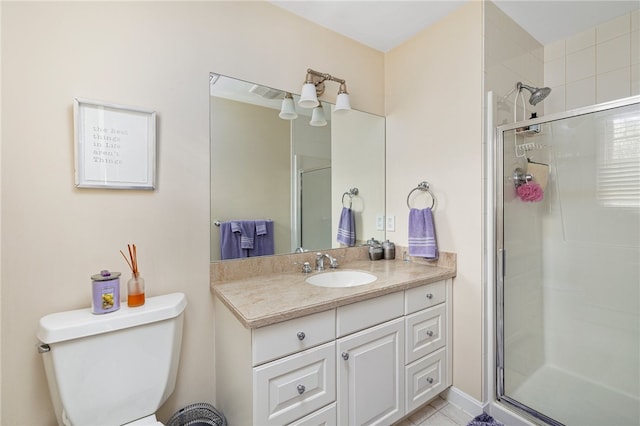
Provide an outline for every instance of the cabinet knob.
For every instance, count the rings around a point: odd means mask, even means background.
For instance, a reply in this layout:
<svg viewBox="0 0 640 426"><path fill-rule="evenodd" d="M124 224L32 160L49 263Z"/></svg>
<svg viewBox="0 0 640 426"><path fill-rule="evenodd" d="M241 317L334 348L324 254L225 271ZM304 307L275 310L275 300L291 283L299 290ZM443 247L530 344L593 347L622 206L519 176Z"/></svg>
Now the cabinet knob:
<svg viewBox="0 0 640 426"><path fill-rule="evenodd" d="M426 296L427 299L431 299L433 298L433 294L431 293L427 293Z"/></svg>
<svg viewBox="0 0 640 426"><path fill-rule="evenodd" d="M299 394L303 394L304 393L306 388L305 387L305 386L300 384L298 385L297 386L297 390Z"/></svg>
<svg viewBox="0 0 640 426"><path fill-rule="evenodd" d="M300 341L304 340L306 336L304 332L300 331L297 334L297 336Z"/></svg>
<svg viewBox="0 0 640 426"><path fill-rule="evenodd" d="M432 384L434 380L433 378L429 377L426 379L429 384Z"/></svg>
<svg viewBox="0 0 640 426"><path fill-rule="evenodd" d="M432 337L434 334L434 332L430 330L429 330L427 331L426 332L427 336Z"/></svg>
<svg viewBox="0 0 640 426"><path fill-rule="evenodd" d="M349 358L349 354L346 352L342 352L342 354L341 355L344 360L348 360Z"/></svg>

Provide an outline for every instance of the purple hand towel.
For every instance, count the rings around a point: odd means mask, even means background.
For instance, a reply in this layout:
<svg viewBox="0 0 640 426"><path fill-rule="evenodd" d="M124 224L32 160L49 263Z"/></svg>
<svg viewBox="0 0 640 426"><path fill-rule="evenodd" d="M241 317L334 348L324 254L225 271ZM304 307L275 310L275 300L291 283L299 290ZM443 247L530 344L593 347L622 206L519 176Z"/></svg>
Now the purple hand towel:
<svg viewBox="0 0 640 426"><path fill-rule="evenodd" d="M355 246L356 235L355 234L355 216L353 210L347 207L343 207L340 217L338 226L337 237L337 242L349 246Z"/></svg>
<svg viewBox="0 0 640 426"><path fill-rule="evenodd" d="M249 256L257 256L272 255L275 253L274 246L274 222L271 220L265 220L263 221L256 221L256 236L254 240L254 249L250 252ZM261 226L264 226L264 233L262 233Z"/></svg>
<svg viewBox="0 0 640 426"><path fill-rule="evenodd" d="M430 208L420 209L411 208L409 215L408 235L409 255L431 259L438 259L438 252L432 212Z"/></svg>
<svg viewBox="0 0 640 426"><path fill-rule="evenodd" d="M256 220L255 223L256 235L259 236L267 235L268 231L267 230L266 221L264 220Z"/></svg>
<svg viewBox="0 0 640 426"><path fill-rule="evenodd" d="M240 234L233 231L232 226L232 222L222 222L220 225L220 243L221 259L224 260L247 257L247 250L242 250L240 243Z"/></svg>
<svg viewBox="0 0 640 426"><path fill-rule="evenodd" d="M240 221L235 221L231 222L231 228L233 232L240 235L240 246L242 249L249 250L254 248L255 225L255 221L245 220Z"/></svg>

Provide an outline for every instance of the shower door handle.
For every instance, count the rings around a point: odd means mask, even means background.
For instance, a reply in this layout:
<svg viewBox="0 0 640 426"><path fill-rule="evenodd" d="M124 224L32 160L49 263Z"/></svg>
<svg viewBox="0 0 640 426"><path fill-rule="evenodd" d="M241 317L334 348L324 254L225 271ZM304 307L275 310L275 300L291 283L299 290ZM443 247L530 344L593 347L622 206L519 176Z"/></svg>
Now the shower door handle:
<svg viewBox="0 0 640 426"><path fill-rule="evenodd" d="M498 262L497 273L499 274L499 278L501 282L503 281L506 274L506 250L504 249L499 249L498 252L498 257L497 255Z"/></svg>

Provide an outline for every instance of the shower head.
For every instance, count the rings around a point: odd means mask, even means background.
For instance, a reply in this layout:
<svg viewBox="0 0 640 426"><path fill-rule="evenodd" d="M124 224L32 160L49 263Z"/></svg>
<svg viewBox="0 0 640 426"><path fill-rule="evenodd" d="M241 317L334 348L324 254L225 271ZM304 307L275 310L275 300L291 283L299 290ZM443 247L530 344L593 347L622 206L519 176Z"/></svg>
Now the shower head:
<svg viewBox="0 0 640 426"><path fill-rule="evenodd" d="M520 91L524 89L528 90L531 94L529 101L530 104L534 106L538 103L545 99L550 93L551 89L547 87L539 88L532 87L522 83L521 81L516 84L516 90Z"/></svg>

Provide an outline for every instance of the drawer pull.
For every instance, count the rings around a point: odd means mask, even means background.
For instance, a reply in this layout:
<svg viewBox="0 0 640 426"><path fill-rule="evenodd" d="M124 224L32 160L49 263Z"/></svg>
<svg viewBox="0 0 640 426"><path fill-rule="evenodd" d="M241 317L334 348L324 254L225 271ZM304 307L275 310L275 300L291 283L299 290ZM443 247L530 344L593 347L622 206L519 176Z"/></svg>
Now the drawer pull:
<svg viewBox="0 0 640 426"><path fill-rule="evenodd" d="M301 341L305 339L306 336L304 332L300 331L297 334L297 338Z"/></svg>
<svg viewBox="0 0 640 426"><path fill-rule="evenodd" d="M427 331L426 332L427 336L432 337L434 335L433 331L429 330Z"/></svg>
<svg viewBox="0 0 640 426"><path fill-rule="evenodd" d="M434 380L433 378L429 377L426 379L429 384L432 384Z"/></svg>
<svg viewBox="0 0 640 426"><path fill-rule="evenodd" d="M343 352L341 355L344 360L348 360L349 358L349 354L347 352Z"/></svg>
<svg viewBox="0 0 640 426"><path fill-rule="evenodd" d="M304 385L299 384L298 386L297 384L297 390L300 395L304 393L306 389Z"/></svg>
<svg viewBox="0 0 640 426"><path fill-rule="evenodd" d="M427 293L426 296L427 299L431 299L433 298L433 294L431 293Z"/></svg>

